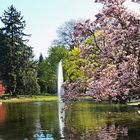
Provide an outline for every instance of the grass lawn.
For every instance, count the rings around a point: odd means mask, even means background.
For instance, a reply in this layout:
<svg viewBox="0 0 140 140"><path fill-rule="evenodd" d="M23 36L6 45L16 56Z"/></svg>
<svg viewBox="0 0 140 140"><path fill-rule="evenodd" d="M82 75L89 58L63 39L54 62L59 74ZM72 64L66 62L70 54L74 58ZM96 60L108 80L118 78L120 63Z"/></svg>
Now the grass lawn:
<svg viewBox="0 0 140 140"><path fill-rule="evenodd" d="M126 103L129 105L133 105L136 106L140 104L140 101L137 101L135 102Z"/></svg>
<svg viewBox="0 0 140 140"><path fill-rule="evenodd" d="M19 102L28 102L41 101L57 101L58 97L57 99L57 96L53 95L55 96L50 95L48 96L33 96L31 97L23 96L16 98L2 99L0 99L0 102L6 102L4 103L8 102L10 103Z"/></svg>

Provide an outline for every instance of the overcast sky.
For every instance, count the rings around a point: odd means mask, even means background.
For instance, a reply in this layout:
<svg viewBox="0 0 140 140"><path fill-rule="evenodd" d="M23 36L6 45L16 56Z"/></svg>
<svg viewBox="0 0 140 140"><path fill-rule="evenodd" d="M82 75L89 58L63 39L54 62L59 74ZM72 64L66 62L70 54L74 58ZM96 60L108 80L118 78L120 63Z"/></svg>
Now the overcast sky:
<svg viewBox="0 0 140 140"><path fill-rule="evenodd" d="M101 5L97 4L94 3L94 0L0 0L0 16L2 15L4 10L5 10L12 4L13 4L19 12L20 10L23 17L24 15L24 19L26 22L26 33L33 35L29 38L29 42L28 44L33 47L33 50L36 58L38 58L40 53L44 54L43 55L43 56L47 56L47 51L51 44L54 39L56 39L56 29L66 21L73 19L77 19L82 18L86 19L89 18L93 18L96 13L101 9ZM132 6L132 4L128 0L128 4L130 8L134 10L139 9L138 5Z"/></svg>

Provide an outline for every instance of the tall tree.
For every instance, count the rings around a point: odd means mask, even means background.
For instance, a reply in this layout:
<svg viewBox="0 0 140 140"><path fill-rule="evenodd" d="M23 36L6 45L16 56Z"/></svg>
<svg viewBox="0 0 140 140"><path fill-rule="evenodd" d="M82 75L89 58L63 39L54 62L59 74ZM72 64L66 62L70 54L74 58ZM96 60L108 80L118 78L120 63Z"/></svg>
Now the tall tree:
<svg viewBox="0 0 140 140"><path fill-rule="evenodd" d="M54 46L52 47L51 47L49 51L49 55L47 59L48 63L50 67L50 72L48 74L52 76L49 76L49 81L50 89L54 89L53 90L55 93L57 88L56 89L57 84L56 86L57 80L57 74L58 62L61 60L63 60L67 57L68 53L68 49L64 47L66 46Z"/></svg>
<svg viewBox="0 0 140 140"><path fill-rule="evenodd" d="M80 20L76 21L77 20L70 20L66 22L57 29L57 35L58 39L54 40L53 43L55 46L64 46L68 48L69 49L73 49L75 45L73 34L74 34L76 24L79 22L80 22Z"/></svg>
<svg viewBox="0 0 140 140"><path fill-rule="evenodd" d="M38 64L37 76L38 80L38 85L39 83L41 93L46 93L47 92L48 80L49 82L48 78L48 75L50 67L49 68L48 61L44 59L42 54L40 54Z"/></svg>
<svg viewBox="0 0 140 140"><path fill-rule="evenodd" d="M129 11L125 8L123 4L126 0L102 0L99 2L103 2L103 7L101 11L96 15L96 19L93 23L88 22L84 24L78 24L77 27L78 30L77 35L89 34L93 34L94 38L93 37L93 42L98 49L97 53L98 57L98 66L90 81L85 95L94 97L98 100L110 99L114 101L126 102L128 96L130 96L133 91L139 89L140 87L140 46L139 48L140 42L140 16L133 13ZM66 87L65 97L66 96L65 100L79 97L83 94L78 93L80 90L77 85L78 84L80 88L79 81L75 85L75 91L71 90L74 84L69 84ZM81 56L83 57L88 54L89 55L93 54L93 50L90 46L85 44L81 52ZM99 36L95 37L95 31L100 31ZM73 92L75 94L69 94Z"/></svg>
<svg viewBox="0 0 140 140"><path fill-rule="evenodd" d="M22 39L24 38L22 37L27 36L23 31L24 31L26 24L25 25L25 20L23 20L23 16L21 16L21 13L17 11L15 7L12 4L8 9L7 11L4 11L4 13L2 17L1 16L1 20L4 25L4 27L0 29L3 31L3 34L11 38L12 43L15 44L15 43L19 44L24 41L27 41Z"/></svg>
<svg viewBox="0 0 140 140"><path fill-rule="evenodd" d="M56 89L57 84L56 86L57 80L57 67L58 63L60 60L64 60L66 57L68 53L68 49L63 46L54 46L49 49L48 57L45 59L42 58L42 55L40 55L38 65L38 72L37 70L38 82L39 84L41 89L41 93L56 93L56 91L57 87Z"/></svg>
<svg viewBox="0 0 140 140"><path fill-rule="evenodd" d="M2 65L2 61L0 64L0 70L2 74L2 76L6 84L7 88L7 92L8 92L13 95L20 94L25 92L25 89L27 92L27 84L32 80L25 77L28 76L31 78L30 74L32 73L32 78L33 76L32 82L35 82L36 84L35 85L37 86L36 74L36 65L33 61L33 57L32 48L26 45L25 42L28 41L23 38L26 36L28 36L23 32L25 28L25 22L22 17L20 11L19 13L13 5L11 5L6 12L5 10L4 13L2 17L1 18L2 24L3 22L4 27L1 28L1 33L3 36L3 38L1 41L5 44L0 46L1 55L2 59L1 59L5 65ZM40 90L36 90L37 92ZM3 40L4 38L4 41L2 41ZM5 49L5 53L4 51Z"/></svg>
<svg viewBox="0 0 140 140"><path fill-rule="evenodd" d="M44 59L42 53L41 53L39 57L39 63L43 62Z"/></svg>

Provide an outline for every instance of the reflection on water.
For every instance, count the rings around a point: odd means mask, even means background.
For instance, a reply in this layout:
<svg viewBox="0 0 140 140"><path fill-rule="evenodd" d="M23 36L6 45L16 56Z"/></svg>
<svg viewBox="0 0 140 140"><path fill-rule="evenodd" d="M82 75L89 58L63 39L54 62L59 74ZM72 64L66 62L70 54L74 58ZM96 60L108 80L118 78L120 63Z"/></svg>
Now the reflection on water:
<svg viewBox="0 0 140 140"><path fill-rule="evenodd" d="M0 124L3 124L5 122L6 118L6 112L7 114L6 107L2 104L0 104Z"/></svg>
<svg viewBox="0 0 140 140"><path fill-rule="evenodd" d="M21 103L5 104L5 107L7 112L6 119L4 124L0 124L0 139L5 140L20 140L24 139L28 140L37 139L39 140L42 136L45 137L47 136L48 140L50 137L50 133L55 140L59 139L59 135L58 118L58 114L57 103L51 102L47 103L43 102L44 103Z"/></svg>
<svg viewBox="0 0 140 140"><path fill-rule="evenodd" d="M43 130L41 131L42 130L35 132L34 137L35 140L54 140L53 135L51 134L49 134Z"/></svg>
<svg viewBox="0 0 140 140"><path fill-rule="evenodd" d="M74 129L72 128L71 130L71 127L66 128L67 130L66 129L67 134L67 138L71 140L72 139L79 140L77 139L86 140L84 139L91 140L118 140L116 139L120 140L129 139L128 136L128 129L127 127L123 127L119 125L118 126L114 124L109 124L111 125L105 125L99 128L99 129L98 133L94 131L90 130L87 131L86 129L87 132L83 131L79 132L81 133L76 133Z"/></svg>
<svg viewBox="0 0 140 140"><path fill-rule="evenodd" d="M95 104L88 102L78 103L73 105L71 109L67 110L65 113L65 118L60 127L60 118L63 117L63 114L60 115L60 110L58 110L58 106L57 102L36 102L32 103L15 103L3 104L0 107L0 140L60 140L64 139L63 136L65 137L65 140L140 140L140 116L138 113L138 109L132 107L113 105L105 105Z"/></svg>
<svg viewBox="0 0 140 140"><path fill-rule="evenodd" d="M140 138L140 115L138 115L137 111L138 109L136 108L125 106L99 104L85 103L80 103L73 105L73 106L68 112L67 110L67 114L65 129L65 135L68 139L73 140L71 139L78 140L139 140Z"/></svg>
<svg viewBox="0 0 140 140"><path fill-rule="evenodd" d="M65 111L63 110L64 108L64 103L62 102L58 102L58 112L59 122L60 136L61 139L64 139L64 125L65 127L64 123L65 115Z"/></svg>

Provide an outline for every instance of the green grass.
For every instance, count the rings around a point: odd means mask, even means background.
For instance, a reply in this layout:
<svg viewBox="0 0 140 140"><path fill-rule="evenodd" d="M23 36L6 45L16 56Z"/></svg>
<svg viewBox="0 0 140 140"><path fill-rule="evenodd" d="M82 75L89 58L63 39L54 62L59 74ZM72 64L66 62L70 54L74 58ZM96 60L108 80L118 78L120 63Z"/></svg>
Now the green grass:
<svg viewBox="0 0 140 140"><path fill-rule="evenodd" d="M35 96L29 97L25 96L24 98L24 96L16 98L2 99L0 99L0 102L10 103L19 102L28 102L41 101L57 101L58 97L57 99L57 96L53 95L55 96L49 95L51 96Z"/></svg>
<svg viewBox="0 0 140 140"><path fill-rule="evenodd" d="M131 105L132 105L136 106L140 104L140 101L136 101L138 102L132 102L126 104Z"/></svg>

